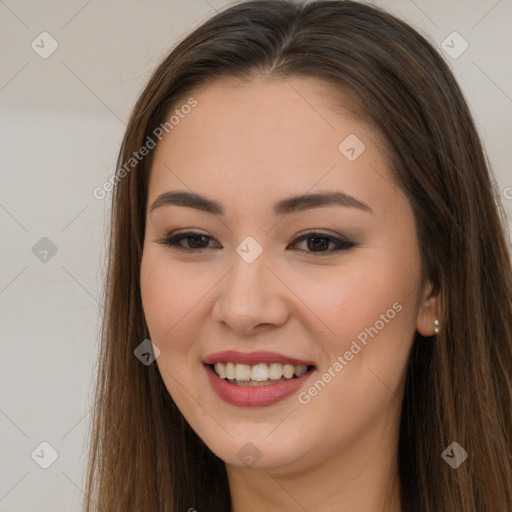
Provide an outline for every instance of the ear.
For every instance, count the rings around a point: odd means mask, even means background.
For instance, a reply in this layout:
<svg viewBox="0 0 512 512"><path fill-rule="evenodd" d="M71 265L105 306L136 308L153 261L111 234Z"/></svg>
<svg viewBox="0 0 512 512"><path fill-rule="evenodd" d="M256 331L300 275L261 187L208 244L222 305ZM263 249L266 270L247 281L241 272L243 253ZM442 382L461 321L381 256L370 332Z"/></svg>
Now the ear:
<svg viewBox="0 0 512 512"><path fill-rule="evenodd" d="M437 334L435 331L436 327L440 330L442 329L443 325L441 312L442 310L440 302L440 294L434 295L432 294L433 286L429 280L424 288L423 296L421 297L417 320L416 329L422 336L429 337ZM435 319L439 321L439 325L434 324Z"/></svg>

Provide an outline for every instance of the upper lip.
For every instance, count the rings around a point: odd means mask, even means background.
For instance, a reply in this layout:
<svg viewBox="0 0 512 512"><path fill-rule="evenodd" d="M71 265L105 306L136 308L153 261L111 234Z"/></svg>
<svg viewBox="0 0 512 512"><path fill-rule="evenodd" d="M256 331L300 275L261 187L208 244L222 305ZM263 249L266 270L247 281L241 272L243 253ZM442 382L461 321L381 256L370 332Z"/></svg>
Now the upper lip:
<svg viewBox="0 0 512 512"><path fill-rule="evenodd" d="M313 366L315 364L311 361L298 359L274 352L265 351L241 352L234 350L226 350L211 354L202 361L206 364L214 364L218 362L230 362L250 365L254 365L262 363L274 363Z"/></svg>

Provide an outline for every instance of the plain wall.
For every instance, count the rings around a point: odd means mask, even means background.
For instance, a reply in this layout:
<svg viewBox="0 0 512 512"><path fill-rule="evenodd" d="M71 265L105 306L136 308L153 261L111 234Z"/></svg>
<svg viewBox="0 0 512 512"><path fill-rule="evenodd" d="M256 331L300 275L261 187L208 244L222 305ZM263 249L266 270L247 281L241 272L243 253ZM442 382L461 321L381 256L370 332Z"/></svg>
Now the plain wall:
<svg viewBox="0 0 512 512"><path fill-rule="evenodd" d="M101 298L110 194L102 201L91 193L114 173L117 154L129 112L153 69L178 39L228 3L211 0L144 0L62 1L6 0L0 3L0 340L0 512L42 512L79 511L83 495L90 405L96 367ZM512 4L509 0L432 1L428 0L375 1L411 23L443 53L453 69L470 104L498 182L509 218L512 211L512 142L512 87L511 36ZM470 44L464 54L452 59L440 45L455 30ZM47 442L58 452L58 459L47 469L42 469L33 459L50 461L51 449L39 443ZM58 50L44 59L30 46L34 40L39 52L52 49L46 31L58 42Z"/></svg>

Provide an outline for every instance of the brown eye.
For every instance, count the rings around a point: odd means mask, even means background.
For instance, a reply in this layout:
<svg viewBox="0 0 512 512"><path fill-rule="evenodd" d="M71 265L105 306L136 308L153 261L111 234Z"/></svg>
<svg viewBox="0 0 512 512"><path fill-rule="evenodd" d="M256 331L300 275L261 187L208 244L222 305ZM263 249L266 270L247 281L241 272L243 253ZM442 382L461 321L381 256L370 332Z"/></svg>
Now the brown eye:
<svg viewBox="0 0 512 512"><path fill-rule="evenodd" d="M168 237L159 242L169 247L173 247L178 249L191 250L198 250L208 248L208 240L213 240L213 238L207 235L191 232L186 233L181 233ZM186 245L179 243L183 240L187 240Z"/></svg>
<svg viewBox="0 0 512 512"><path fill-rule="evenodd" d="M324 233L310 232L300 236L295 240L293 246L305 240L307 241L307 248L306 252L319 253L331 253L336 251L349 249L355 245L354 243L325 234ZM330 244L334 244L335 248L329 250Z"/></svg>
<svg viewBox="0 0 512 512"><path fill-rule="evenodd" d="M355 244L346 240L322 233L315 232L311 232L302 235L295 239L291 245L292 247L307 240L306 249L298 249L304 252L316 254L320 256L324 254L331 254L331 253L352 248ZM194 252L213 247L223 247L219 244L215 245L209 245L208 241L215 241L212 237L200 233L190 232L186 232L169 236L158 242L169 247L181 250ZM181 241L185 241L186 245L182 244Z"/></svg>

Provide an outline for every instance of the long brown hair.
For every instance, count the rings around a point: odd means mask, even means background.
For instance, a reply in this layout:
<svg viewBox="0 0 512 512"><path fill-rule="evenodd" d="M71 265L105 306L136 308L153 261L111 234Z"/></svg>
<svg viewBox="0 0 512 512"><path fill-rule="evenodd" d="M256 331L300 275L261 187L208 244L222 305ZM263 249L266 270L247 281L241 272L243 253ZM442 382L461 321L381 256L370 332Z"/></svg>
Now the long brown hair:
<svg viewBox="0 0 512 512"><path fill-rule="evenodd" d="M139 272L143 248L148 182L152 152L127 170L126 163L140 149L180 101L219 77L248 79L260 72L279 78L315 76L355 94L360 108L385 138L396 183L408 197L414 213L424 273L432 281L444 307L442 333L429 339L416 333L409 360L400 431L398 461L403 512L511 512L512 504L512 272L505 232L506 218L468 107L450 69L434 48L409 25L375 7L351 1L314 1L306 3L274 0L245 2L230 7L212 17L183 39L156 69L132 112L119 155L117 177L112 197L112 214L103 324L84 510L153 512L186 510L230 512L230 498L225 466L193 432L171 399L155 363L145 367L134 355L134 350L149 334L142 309ZM454 441L468 451L468 459L455 470L440 455Z"/></svg>

